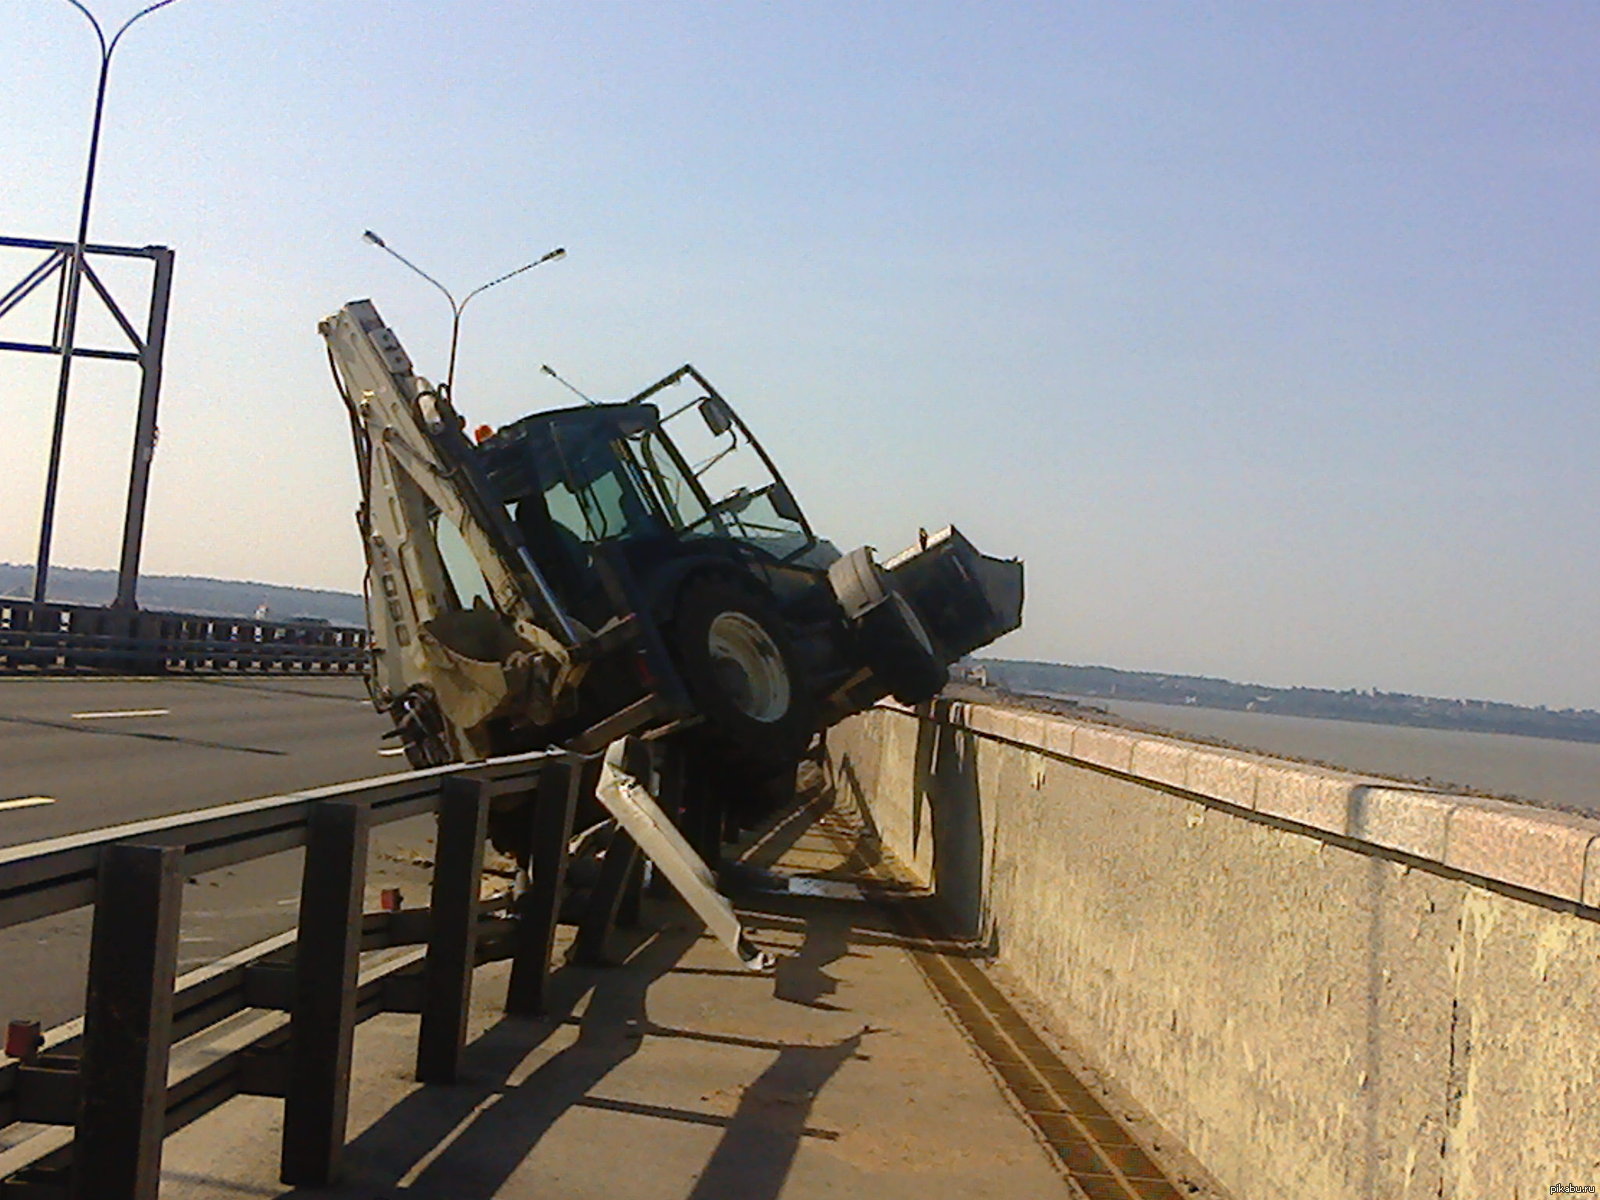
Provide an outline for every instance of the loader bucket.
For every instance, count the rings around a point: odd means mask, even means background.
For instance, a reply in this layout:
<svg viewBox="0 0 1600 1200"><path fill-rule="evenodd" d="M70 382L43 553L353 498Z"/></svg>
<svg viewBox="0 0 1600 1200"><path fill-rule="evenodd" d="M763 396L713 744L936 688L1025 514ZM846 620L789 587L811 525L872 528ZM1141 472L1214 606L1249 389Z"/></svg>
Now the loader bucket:
<svg viewBox="0 0 1600 1200"><path fill-rule="evenodd" d="M917 612L940 658L950 663L1020 627L1023 599L1023 564L1017 560L1004 560L982 554L952 525L920 541L883 565L899 589Z"/></svg>

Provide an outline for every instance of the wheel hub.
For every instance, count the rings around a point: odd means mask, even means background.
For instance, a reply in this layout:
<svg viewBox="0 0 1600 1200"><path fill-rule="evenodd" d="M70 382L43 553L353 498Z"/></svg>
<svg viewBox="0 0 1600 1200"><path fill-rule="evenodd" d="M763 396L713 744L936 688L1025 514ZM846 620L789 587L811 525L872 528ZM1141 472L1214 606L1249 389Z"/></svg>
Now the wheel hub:
<svg viewBox="0 0 1600 1200"><path fill-rule="evenodd" d="M708 648L712 666L723 692L740 712L756 721L770 723L780 720L789 710L791 698L789 677L780 650L759 622L740 612L726 611L713 618L708 631Z"/></svg>

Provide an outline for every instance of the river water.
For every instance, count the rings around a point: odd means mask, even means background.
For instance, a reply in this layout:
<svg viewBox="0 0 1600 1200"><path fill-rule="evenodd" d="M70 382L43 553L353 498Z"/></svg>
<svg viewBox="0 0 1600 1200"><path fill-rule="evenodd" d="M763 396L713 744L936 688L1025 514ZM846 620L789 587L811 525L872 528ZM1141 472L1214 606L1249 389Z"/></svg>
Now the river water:
<svg viewBox="0 0 1600 1200"><path fill-rule="evenodd" d="M1434 786L1500 794L1600 812L1600 744L1493 734L1473 733L1162 704L1075 697L1081 704L1101 708L1147 726L1218 740L1261 752L1322 762L1358 772L1425 782Z"/></svg>

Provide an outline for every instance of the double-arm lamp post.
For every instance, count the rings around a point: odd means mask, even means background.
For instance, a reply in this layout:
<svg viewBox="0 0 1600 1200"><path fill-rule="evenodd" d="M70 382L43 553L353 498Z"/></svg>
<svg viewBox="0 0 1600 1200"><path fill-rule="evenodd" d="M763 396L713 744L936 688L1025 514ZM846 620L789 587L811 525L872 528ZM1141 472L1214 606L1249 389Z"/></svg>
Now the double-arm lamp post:
<svg viewBox="0 0 1600 1200"><path fill-rule="evenodd" d="M176 1L160 0L143 8L122 24L108 41L98 19L78 0L66 0L88 20L100 43L101 61L76 243L67 266L64 294L57 328L60 362L54 419L42 514L39 546L35 561L33 598L37 604L46 600L55 504L61 458L85 252L104 107L111 58L124 33L140 19Z"/></svg>
<svg viewBox="0 0 1600 1200"><path fill-rule="evenodd" d="M366 241L384 250L443 293L450 305L453 316L451 340L445 392L453 398L453 379L461 318L466 305L478 294L538 266L565 257L565 248L556 248L538 258L481 285L470 292L458 303L448 289L409 260L387 245L381 236L368 229L363 236Z"/></svg>

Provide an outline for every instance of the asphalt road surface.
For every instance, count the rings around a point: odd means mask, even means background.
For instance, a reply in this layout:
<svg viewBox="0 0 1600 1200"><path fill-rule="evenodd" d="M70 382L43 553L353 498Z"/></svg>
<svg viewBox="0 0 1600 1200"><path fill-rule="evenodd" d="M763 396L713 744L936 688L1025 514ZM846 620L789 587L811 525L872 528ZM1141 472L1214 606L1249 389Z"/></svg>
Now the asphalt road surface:
<svg viewBox="0 0 1600 1200"><path fill-rule="evenodd" d="M388 721L373 710L359 677L253 678L154 680L64 679L0 679L0 847L239 800L403 770L404 759L380 754Z"/></svg>
<svg viewBox="0 0 1600 1200"><path fill-rule="evenodd" d="M382 754L388 720L373 711L358 677L145 680L77 679L0 679L0 846L11 846L239 800L406 770L403 757ZM291 927L296 919L301 854L297 850L199 876L185 887L180 973ZM49 1027L81 1013L89 913L83 910L0 930L0 1020L35 1017ZM403 885L408 902L425 903L426 861L431 855L432 819L418 818L375 830L369 858L369 896L384 886Z"/></svg>

